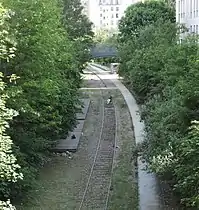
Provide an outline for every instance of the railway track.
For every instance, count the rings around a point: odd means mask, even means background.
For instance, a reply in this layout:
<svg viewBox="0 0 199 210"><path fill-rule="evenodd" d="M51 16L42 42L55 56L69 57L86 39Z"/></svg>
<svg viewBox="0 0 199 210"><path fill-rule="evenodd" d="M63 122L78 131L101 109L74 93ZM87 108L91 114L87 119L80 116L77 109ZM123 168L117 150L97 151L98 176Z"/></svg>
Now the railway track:
<svg viewBox="0 0 199 210"><path fill-rule="evenodd" d="M79 210L97 209L102 210L102 209L107 210L110 191L111 189L111 181L113 169L113 164L115 151L116 133L116 117L115 108L113 103L107 105L104 96L103 88L101 92L104 103L104 105L102 108L102 123L101 127L100 136L97 147L93 163L90 172L86 186L80 203ZM107 87L107 86L97 73L91 70L93 74L94 74L99 78L101 82L100 87Z"/></svg>
<svg viewBox="0 0 199 210"><path fill-rule="evenodd" d="M101 84L102 87L102 84L104 88L114 88L114 87L116 88L115 84L109 79L102 79L101 76L104 77L102 76L107 75L107 72L104 73L102 69L101 71L103 72L100 72L100 69L98 70L93 71L92 68L92 66L91 64L88 68L87 66L87 70L88 70L93 74L91 75L95 75L98 80L100 80ZM96 70L96 66L93 66L95 68Z"/></svg>

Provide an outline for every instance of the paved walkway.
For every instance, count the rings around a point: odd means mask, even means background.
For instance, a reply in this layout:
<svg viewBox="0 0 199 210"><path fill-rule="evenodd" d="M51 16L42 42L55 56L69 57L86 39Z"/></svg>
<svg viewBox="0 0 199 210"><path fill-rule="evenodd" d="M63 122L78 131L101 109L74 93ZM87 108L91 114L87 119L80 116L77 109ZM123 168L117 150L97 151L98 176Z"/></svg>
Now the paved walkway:
<svg viewBox="0 0 199 210"><path fill-rule="evenodd" d="M140 156L138 159L138 174L139 196L139 209L142 210L160 210L164 209L164 208L161 203L161 199L157 182L155 175L147 172L148 171L142 170L146 168L146 164L141 161ZM118 80L118 76L116 74L110 75L107 71L103 71L103 70L93 66L91 67L98 72L98 73L103 72L102 79L106 79L109 78L121 92L128 106L131 116L134 128L136 144L141 143L143 142L144 138L144 125L141 121L139 112L139 108L134 97L133 96L125 86ZM102 67L105 68L109 71L111 71L106 67Z"/></svg>

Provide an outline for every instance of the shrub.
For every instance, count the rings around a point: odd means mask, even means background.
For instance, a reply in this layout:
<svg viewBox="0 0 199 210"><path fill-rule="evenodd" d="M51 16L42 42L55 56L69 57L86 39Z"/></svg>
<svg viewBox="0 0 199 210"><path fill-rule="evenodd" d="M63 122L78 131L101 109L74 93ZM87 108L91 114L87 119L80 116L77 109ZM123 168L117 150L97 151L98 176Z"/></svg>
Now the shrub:
<svg viewBox="0 0 199 210"><path fill-rule="evenodd" d="M13 151L21 167L24 178L18 182L6 187L2 189L7 191L11 198L22 195L27 190L31 189L34 185L39 168L43 166L48 159L49 151L56 143L57 139L65 135L73 128L76 123L76 114L79 101L79 88L81 84L80 65L81 67L87 58L77 60L79 53L79 47L76 42L72 39L67 28L63 24L63 5L60 1L46 0L29 1L11 0L3 0L3 4L13 11L14 17L9 22L10 30L17 45L17 50L14 57L9 63L1 62L1 71L5 73L6 78L12 74L15 74L21 78L16 82L8 85L8 90L7 92L10 97L7 102L7 106L11 109L17 110L19 115L15 117L11 123L8 131L14 143L13 147ZM86 46L83 40L79 39L78 42L81 47ZM5 42L5 48L9 47L11 43ZM3 79L7 82L9 79Z"/></svg>
<svg viewBox="0 0 199 210"><path fill-rule="evenodd" d="M145 156L149 163L151 169L158 174L170 179L174 182L174 189L181 195L181 200L188 208L193 207L199 208L199 196L198 192L199 186L199 170L198 166L199 162L198 149L198 123L191 124L192 121L199 120L199 101L198 82L199 78L198 47L198 40L196 36L191 36L178 45L176 35L179 27L172 23L170 14L166 17L167 21L158 20L156 16L152 16L149 22L147 17L145 21L143 19L148 11L143 11L139 9L141 4L144 9L151 5L149 11L153 9L154 2L147 3L134 5L128 8L120 26L119 44L121 63L119 73L136 93L142 104L142 117L145 121L147 134L146 144L148 145L145 152ZM161 14L161 7L157 7L157 14ZM123 36L127 39L125 44L122 40ZM131 19L131 25L127 24ZM191 130L188 129L191 125Z"/></svg>

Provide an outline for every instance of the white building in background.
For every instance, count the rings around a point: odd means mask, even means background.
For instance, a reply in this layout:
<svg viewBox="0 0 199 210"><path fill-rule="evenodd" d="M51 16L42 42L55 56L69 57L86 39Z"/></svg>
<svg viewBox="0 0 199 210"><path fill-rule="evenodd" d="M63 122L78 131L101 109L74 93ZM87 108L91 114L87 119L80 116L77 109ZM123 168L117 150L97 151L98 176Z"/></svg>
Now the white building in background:
<svg viewBox="0 0 199 210"><path fill-rule="evenodd" d="M181 24L183 24L188 28L190 33L194 33L199 34L199 0L176 0L176 21Z"/></svg>
<svg viewBox="0 0 199 210"><path fill-rule="evenodd" d="M84 5L88 5L87 6L87 14L91 22L93 22L94 26L94 30L95 32L103 29L104 30L116 31L118 27L118 22L124 14L124 12L128 6L129 6L142 0L139 0L82 0L84 3ZM88 3L86 4L85 3L85 1Z"/></svg>

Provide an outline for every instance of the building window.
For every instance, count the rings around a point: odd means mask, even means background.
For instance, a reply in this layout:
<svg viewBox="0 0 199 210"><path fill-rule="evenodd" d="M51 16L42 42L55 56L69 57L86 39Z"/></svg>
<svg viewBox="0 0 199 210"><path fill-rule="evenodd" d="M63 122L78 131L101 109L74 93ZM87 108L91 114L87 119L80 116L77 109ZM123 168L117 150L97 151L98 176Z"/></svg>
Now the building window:
<svg viewBox="0 0 199 210"><path fill-rule="evenodd" d="M100 11L102 11L102 7L100 7Z"/></svg>
<svg viewBox="0 0 199 210"><path fill-rule="evenodd" d="M198 25L196 25L196 34L198 34Z"/></svg>
<svg viewBox="0 0 199 210"><path fill-rule="evenodd" d="M103 22L101 21L103 20L100 20L100 24L101 26Z"/></svg>
<svg viewBox="0 0 199 210"><path fill-rule="evenodd" d="M112 12L114 10L112 6L111 9Z"/></svg>
<svg viewBox="0 0 199 210"><path fill-rule="evenodd" d="M114 15L112 13L111 18L114 18Z"/></svg>
<svg viewBox="0 0 199 210"><path fill-rule="evenodd" d="M116 7L116 11L119 11L119 7Z"/></svg>
<svg viewBox="0 0 199 210"><path fill-rule="evenodd" d="M105 20L105 17L102 18Z"/></svg>
<svg viewBox="0 0 199 210"><path fill-rule="evenodd" d="M112 25L114 25L114 21L112 19L111 24Z"/></svg>
<svg viewBox="0 0 199 210"><path fill-rule="evenodd" d="M105 13L105 10L102 11Z"/></svg>
<svg viewBox="0 0 199 210"><path fill-rule="evenodd" d="M119 17L117 12L116 14L116 18L118 18Z"/></svg>
<svg viewBox="0 0 199 210"><path fill-rule="evenodd" d="M100 14L100 17L102 17L102 14Z"/></svg>
<svg viewBox="0 0 199 210"><path fill-rule="evenodd" d="M192 33L192 24L190 27L190 33Z"/></svg>

